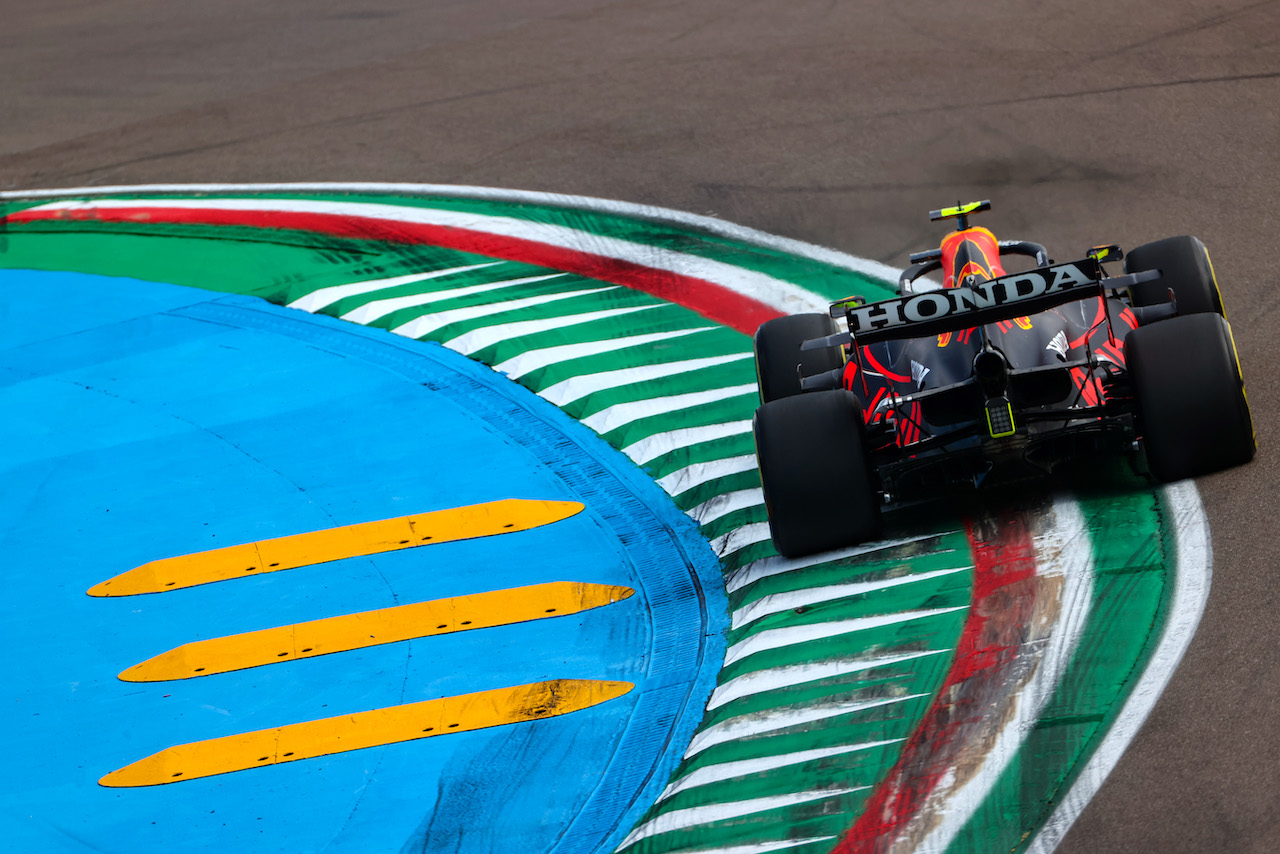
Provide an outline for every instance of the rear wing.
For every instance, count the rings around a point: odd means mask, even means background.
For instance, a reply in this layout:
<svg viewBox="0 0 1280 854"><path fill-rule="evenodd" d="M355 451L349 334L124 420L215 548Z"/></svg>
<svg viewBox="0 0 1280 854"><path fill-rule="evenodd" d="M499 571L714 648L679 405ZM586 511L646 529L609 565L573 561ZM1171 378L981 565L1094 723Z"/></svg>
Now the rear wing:
<svg viewBox="0 0 1280 854"><path fill-rule="evenodd" d="M1159 278L1159 270L1154 270L1108 278L1097 259L1091 257L1080 261L1044 267L970 285L931 291L869 303L855 298L834 303L829 310L833 318L845 317L850 331L804 342L801 349L806 351L851 343L862 346L890 340L932 336L1039 313L1066 303L1105 295L1108 290L1114 291Z"/></svg>

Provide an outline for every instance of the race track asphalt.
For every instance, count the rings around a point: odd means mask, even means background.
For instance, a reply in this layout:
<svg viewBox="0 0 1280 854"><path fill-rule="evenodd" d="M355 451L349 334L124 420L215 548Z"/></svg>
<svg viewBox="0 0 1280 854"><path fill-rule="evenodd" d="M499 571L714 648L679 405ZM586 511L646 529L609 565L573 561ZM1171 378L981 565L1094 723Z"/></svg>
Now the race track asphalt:
<svg viewBox="0 0 1280 854"><path fill-rule="evenodd" d="M1062 260L1098 243L1137 244L1174 234L1197 233L1211 250L1248 382L1261 451L1255 464L1199 483L1211 524L1216 572L1207 611L1186 658L1144 728L1059 850L1177 852L1280 850L1280 636L1275 621L1280 350L1276 345L1276 201L1280 185L1280 2L1135 0L1023 3L838 3L833 0L436 0L219 2L55 0L6 6L0 34L0 189L172 182L395 181L478 185L590 195L702 213L904 267L907 253L934 245L942 232L925 213L953 201L991 198L996 208L982 222L1002 237L1037 240Z"/></svg>

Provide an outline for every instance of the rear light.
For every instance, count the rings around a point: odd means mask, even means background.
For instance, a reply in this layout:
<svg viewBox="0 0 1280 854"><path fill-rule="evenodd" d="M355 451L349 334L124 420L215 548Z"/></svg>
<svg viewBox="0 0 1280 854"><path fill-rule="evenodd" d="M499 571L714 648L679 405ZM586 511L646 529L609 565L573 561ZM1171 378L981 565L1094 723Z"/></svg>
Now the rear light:
<svg viewBox="0 0 1280 854"><path fill-rule="evenodd" d="M1011 402L1007 398L999 397L988 400L986 404L986 411L989 434L992 438L1000 438L1013 435L1016 429Z"/></svg>

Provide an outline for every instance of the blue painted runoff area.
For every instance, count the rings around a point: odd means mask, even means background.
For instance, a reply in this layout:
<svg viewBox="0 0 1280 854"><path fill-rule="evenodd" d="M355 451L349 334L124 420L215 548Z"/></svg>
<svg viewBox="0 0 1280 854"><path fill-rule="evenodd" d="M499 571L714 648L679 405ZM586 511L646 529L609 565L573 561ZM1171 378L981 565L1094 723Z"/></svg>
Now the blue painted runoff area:
<svg viewBox="0 0 1280 854"><path fill-rule="evenodd" d="M727 609L717 561L697 529L647 476L580 424L499 374L441 347L243 298L150 282L62 273L7 271L0 274L0 544L5 749L0 787L0 847L12 852L481 852L611 851L659 793L701 717L722 659ZM117 789L99 786L101 776L169 746L430 699L559 678L626 680L637 686L629 694L562 717L412 741L159 786ZM138 684L117 680L119 671L182 643L378 608L552 581L631 585L635 597L575 615L429 638L187 680ZM154 594L113 598L88 597L88 587L148 561L241 543L505 498L577 500L587 507L577 516L530 531L387 553Z"/></svg>

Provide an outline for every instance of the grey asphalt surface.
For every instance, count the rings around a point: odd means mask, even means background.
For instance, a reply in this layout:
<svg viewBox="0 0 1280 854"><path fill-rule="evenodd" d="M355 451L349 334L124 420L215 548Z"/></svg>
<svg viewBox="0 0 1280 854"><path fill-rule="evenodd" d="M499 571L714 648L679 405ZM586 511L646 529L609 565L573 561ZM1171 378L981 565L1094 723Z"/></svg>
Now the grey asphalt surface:
<svg viewBox="0 0 1280 854"><path fill-rule="evenodd" d="M925 212L958 200L992 198L996 209L981 221L1002 237L1038 240L1062 260L1100 242L1132 245L1174 234L1197 233L1211 250L1240 352L1262 449L1254 465L1201 481L1213 537L1215 577L1205 618L1180 670L1114 773L1059 851L1270 852L1280 850L1280 590L1275 491L1280 472L1277 228L1280 188L1280 2L1122 0L858 3L829 0L432 0L428 2L89 0L0 1L0 188L15 189L156 182L373 180L465 184L583 194L702 213L905 267L907 252L935 246L941 232Z"/></svg>

